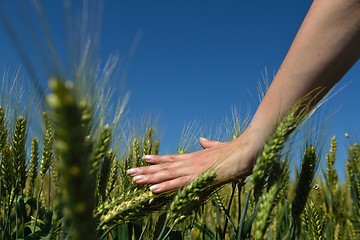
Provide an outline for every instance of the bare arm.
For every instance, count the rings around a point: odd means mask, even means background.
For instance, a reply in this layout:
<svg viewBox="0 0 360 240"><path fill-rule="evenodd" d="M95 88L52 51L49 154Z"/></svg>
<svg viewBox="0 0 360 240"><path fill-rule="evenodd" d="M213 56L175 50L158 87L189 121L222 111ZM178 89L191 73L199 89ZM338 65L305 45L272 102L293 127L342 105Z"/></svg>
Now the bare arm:
<svg viewBox="0 0 360 240"><path fill-rule="evenodd" d="M251 123L250 127L258 130L262 132L264 136L268 136L278 121L289 108L298 100L306 94L319 87L325 88L320 97L324 95L336 84L358 59L360 55L360 0L315 0L306 17L269 89L266 95L260 105Z"/></svg>
<svg viewBox="0 0 360 240"><path fill-rule="evenodd" d="M254 164L255 158L264 143L276 126L278 122L295 102L318 87L325 88L317 100L321 99L343 76L360 57L360 0L315 0L312 5L280 68L246 131L237 140L222 143L201 139L200 143L206 149L189 154L157 156L145 156L144 160L154 165L146 167L132 169L128 171L136 183L143 184L153 184L151 190L156 193L173 190L187 184L197 176L211 167L216 171L218 181L225 182L236 177L242 177L250 174Z"/></svg>

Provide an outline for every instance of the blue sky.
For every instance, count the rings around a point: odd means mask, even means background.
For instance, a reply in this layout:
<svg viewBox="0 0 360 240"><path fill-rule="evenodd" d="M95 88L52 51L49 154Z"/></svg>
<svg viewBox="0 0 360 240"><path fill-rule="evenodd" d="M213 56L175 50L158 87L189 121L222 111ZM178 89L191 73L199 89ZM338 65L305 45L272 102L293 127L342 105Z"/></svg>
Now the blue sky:
<svg viewBox="0 0 360 240"><path fill-rule="evenodd" d="M105 1L100 60L105 61L106 57L113 52L118 52L123 62L127 63L125 85L119 78L112 82L115 92L131 91L131 96L128 105L129 116L139 115L147 113L159 115L159 129L161 133L162 153L175 152L182 129L186 123L197 120L200 125L204 125L208 128L215 128L225 117L230 115L232 106L237 106L244 117L249 111L252 115L258 106L257 85L261 81L266 71L270 80L280 65L312 1L308 0L296 1L234 1L163 1L111 1ZM335 90L345 87L329 100L324 107L324 112L332 115L326 123L321 122L320 127L324 129L328 136L337 135L339 142L339 154L345 155L348 142L354 142L359 134L358 128L360 117L358 108L360 84L360 67L357 63L338 85ZM13 66L20 64L15 52L1 32L0 63ZM57 16L58 3L51 2L46 4L50 26L57 26L61 20ZM60 28L54 27L55 38L61 39L63 33ZM140 36L134 52L130 50L137 36ZM351 135L350 140L344 137L345 131ZM339 161L337 166L343 170L343 162Z"/></svg>

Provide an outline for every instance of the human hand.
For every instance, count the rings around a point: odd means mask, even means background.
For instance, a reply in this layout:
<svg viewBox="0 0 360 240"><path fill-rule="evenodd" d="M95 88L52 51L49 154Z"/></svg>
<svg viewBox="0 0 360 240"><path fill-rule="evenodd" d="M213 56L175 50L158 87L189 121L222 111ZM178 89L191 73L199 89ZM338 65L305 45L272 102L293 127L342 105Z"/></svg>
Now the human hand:
<svg viewBox="0 0 360 240"><path fill-rule="evenodd" d="M196 152L185 154L177 154L158 156L160 155L147 155L143 156L143 160L153 165L129 169L128 173L137 184L151 184L150 190L154 193L160 193L177 189L185 186L205 171L216 171L216 183L225 183L240 177L244 177L250 174L253 166L257 151L251 150L252 148L250 141L245 141L245 137L241 136L238 139L228 142L211 141L204 138L200 138L200 144L205 149Z"/></svg>

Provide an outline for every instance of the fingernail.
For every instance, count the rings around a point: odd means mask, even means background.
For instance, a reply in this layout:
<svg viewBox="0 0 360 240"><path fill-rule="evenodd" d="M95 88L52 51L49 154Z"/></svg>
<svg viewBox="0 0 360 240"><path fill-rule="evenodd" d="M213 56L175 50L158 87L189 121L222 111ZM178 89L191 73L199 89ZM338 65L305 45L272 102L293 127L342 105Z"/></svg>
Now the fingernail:
<svg viewBox="0 0 360 240"><path fill-rule="evenodd" d="M200 140L204 141L208 141L208 139L204 137L200 137Z"/></svg>
<svg viewBox="0 0 360 240"><path fill-rule="evenodd" d="M160 186L158 185L152 185L150 188L151 191L154 192L155 192L160 189Z"/></svg>
<svg viewBox="0 0 360 240"><path fill-rule="evenodd" d="M143 175L136 175L138 176L134 176L133 179L135 181L139 181L144 179L146 177Z"/></svg>
<svg viewBox="0 0 360 240"><path fill-rule="evenodd" d="M142 160L149 160L153 159L153 155L144 155L142 158Z"/></svg>
<svg viewBox="0 0 360 240"><path fill-rule="evenodd" d="M138 169L134 168L129 169L127 170L127 174L128 174L130 175L135 174L139 172Z"/></svg>

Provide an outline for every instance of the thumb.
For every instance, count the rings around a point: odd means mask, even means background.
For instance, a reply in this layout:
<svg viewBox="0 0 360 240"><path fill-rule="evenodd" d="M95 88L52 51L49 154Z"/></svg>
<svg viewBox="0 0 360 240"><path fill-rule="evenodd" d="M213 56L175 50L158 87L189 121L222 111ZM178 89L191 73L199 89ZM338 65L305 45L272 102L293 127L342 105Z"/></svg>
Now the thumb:
<svg viewBox="0 0 360 240"><path fill-rule="evenodd" d="M204 149L209 148L215 147L220 145L221 143L222 145L222 142L210 140L206 138L202 137L200 137L199 142L200 144Z"/></svg>

